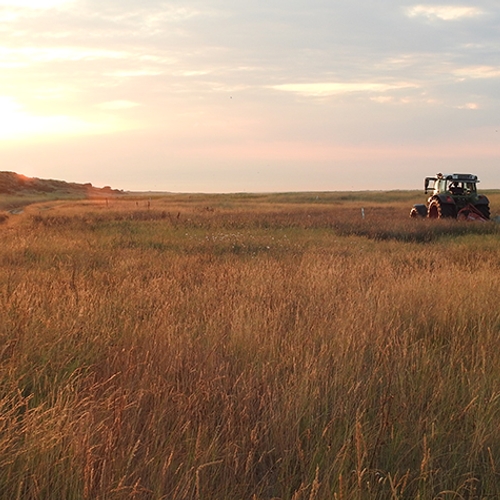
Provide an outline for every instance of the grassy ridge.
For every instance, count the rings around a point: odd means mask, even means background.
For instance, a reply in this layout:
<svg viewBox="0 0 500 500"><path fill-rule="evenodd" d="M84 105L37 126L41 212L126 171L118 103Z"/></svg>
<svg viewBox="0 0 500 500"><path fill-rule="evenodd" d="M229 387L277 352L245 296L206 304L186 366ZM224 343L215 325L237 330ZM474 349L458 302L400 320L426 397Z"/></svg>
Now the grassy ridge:
<svg viewBox="0 0 500 500"><path fill-rule="evenodd" d="M492 223L463 224L454 222L409 220L407 200L384 203L362 199L335 200L295 199L291 196L189 196L55 204L43 212L34 206L14 223L0 226L5 238L0 253L0 485L1 498L102 499L370 499L495 498L499 496L500 438L497 431L500 406L500 362L495 355L500 328L498 227Z"/></svg>
<svg viewBox="0 0 500 500"><path fill-rule="evenodd" d="M68 199L102 198L123 194L122 191L112 189L108 186L104 188L98 188L89 183L84 184L48 179L31 178L14 172L4 171L0 171L0 210L18 211L23 207L35 203ZM5 214L0 214L0 223L5 218Z"/></svg>

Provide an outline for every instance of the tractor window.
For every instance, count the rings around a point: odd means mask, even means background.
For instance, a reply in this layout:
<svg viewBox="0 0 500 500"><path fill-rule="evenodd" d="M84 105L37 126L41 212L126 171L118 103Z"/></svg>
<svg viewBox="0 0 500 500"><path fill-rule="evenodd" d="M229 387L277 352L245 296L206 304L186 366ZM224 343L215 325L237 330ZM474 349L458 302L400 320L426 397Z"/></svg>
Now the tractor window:
<svg viewBox="0 0 500 500"><path fill-rule="evenodd" d="M448 184L448 191L449 191L454 195L463 195L464 193L464 182L452 181Z"/></svg>
<svg viewBox="0 0 500 500"><path fill-rule="evenodd" d="M465 183L465 189L468 194L477 192L476 191L476 183Z"/></svg>

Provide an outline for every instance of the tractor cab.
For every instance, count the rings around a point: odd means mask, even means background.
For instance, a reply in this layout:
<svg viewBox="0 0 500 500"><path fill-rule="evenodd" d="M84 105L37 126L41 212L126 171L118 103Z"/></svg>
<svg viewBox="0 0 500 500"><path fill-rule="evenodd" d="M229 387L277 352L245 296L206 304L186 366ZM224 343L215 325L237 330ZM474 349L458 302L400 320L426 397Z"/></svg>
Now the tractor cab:
<svg viewBox="0 0 500 500"><path fill-rule="evenodd" d="M477 193L477 188L476 186L479 181L476 175L470 174L437 174L437 177L426 177L424 184L424 191L427 195L431 191L433 196L441 194L450 194L453 196L470 196Z"/></svg>

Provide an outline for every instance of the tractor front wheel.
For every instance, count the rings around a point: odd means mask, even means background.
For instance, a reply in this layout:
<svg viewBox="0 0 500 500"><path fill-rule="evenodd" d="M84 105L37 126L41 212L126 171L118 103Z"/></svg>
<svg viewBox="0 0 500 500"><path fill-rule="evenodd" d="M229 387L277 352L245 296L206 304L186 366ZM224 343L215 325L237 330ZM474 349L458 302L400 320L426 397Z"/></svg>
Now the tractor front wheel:
<svg viewBox="0 0 500 500"><path fill-rule="evenodd" d="M410 212L410 218L423 218L427 216L427 207L423 204L418 204L414 205Z"/></svg>

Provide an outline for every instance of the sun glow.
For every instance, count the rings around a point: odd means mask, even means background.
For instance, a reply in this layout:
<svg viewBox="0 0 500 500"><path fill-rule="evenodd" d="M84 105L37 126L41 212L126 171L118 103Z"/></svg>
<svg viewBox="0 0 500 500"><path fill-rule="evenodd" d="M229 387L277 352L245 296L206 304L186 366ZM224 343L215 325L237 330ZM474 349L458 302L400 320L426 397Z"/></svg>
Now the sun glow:
<svg viewBox="0 0 500 500"><path fill-rule="evenodd" d="M105 133L110 132L119 128L113 123L104 121L97 124L93 123L74 117L61 115L47 116L32 115L26 111L13 99L9 97L0 97L0 115L2 119L0 122L0 141L24 139L30 137L46 138L56 136L69 136Z"/></svg>

